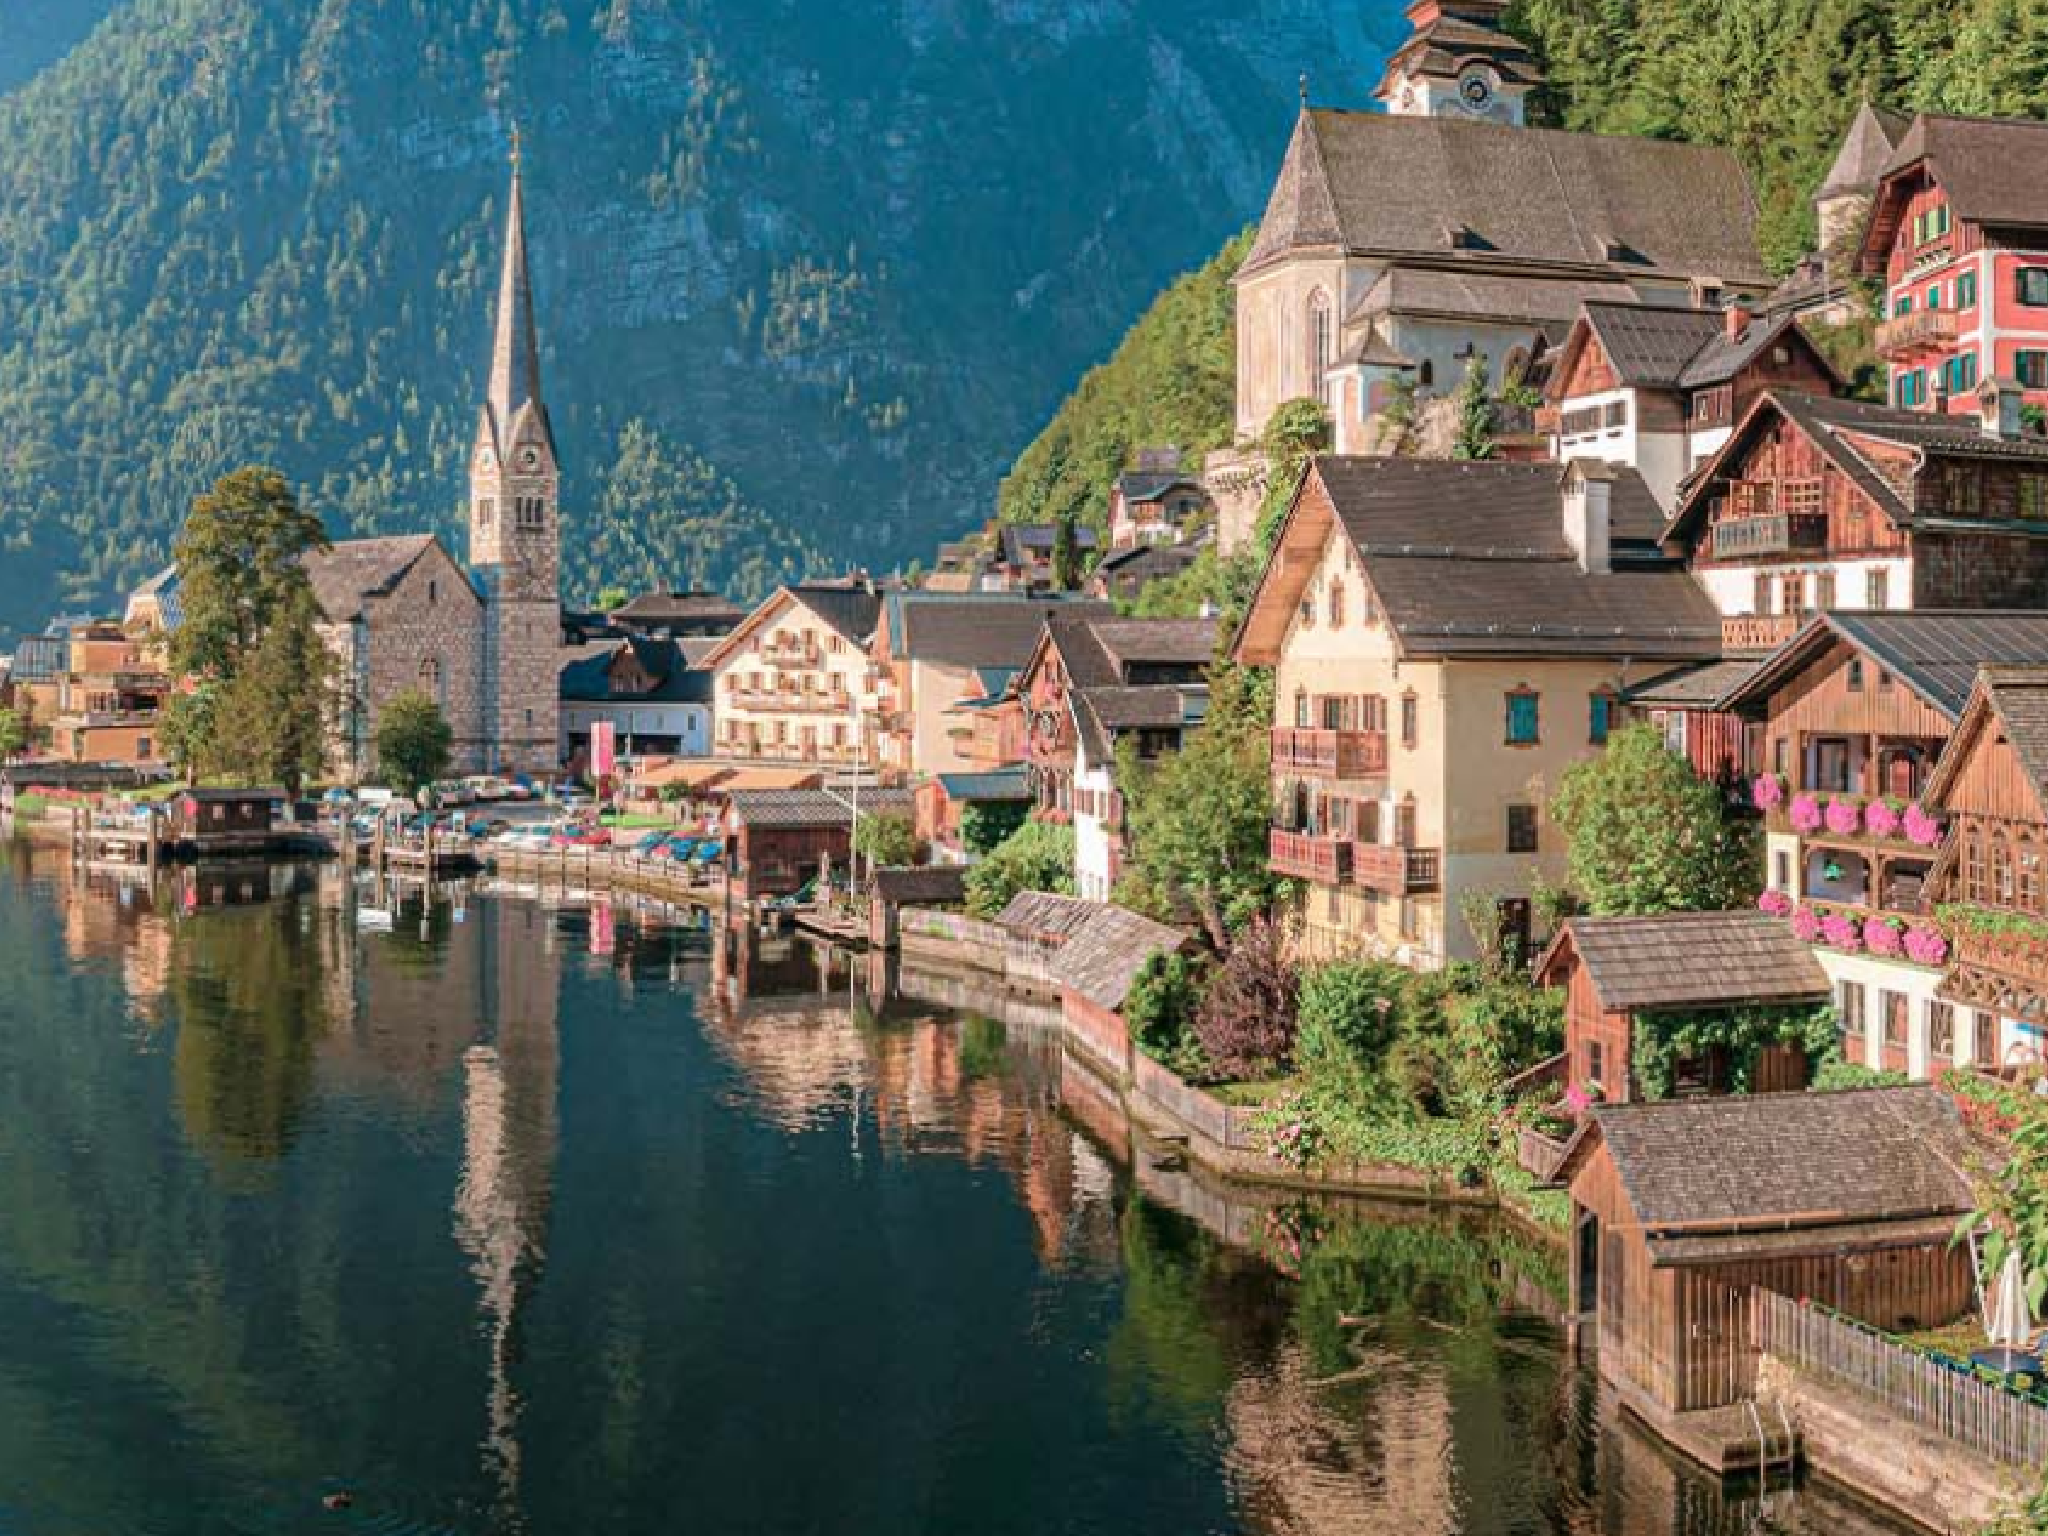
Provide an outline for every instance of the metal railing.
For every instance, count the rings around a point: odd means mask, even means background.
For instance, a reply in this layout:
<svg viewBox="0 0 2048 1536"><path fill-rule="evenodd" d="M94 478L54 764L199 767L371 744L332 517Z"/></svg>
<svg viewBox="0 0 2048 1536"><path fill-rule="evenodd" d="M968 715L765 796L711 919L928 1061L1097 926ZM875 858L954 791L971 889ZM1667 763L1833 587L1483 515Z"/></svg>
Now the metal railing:
<svg viewBox="0 0 2048 1536"><path fill-rule="evenodd" d="M1893 1342L1887 1337L1816 1308L1759 1288L1754 1294L1754 1333L1760 1350L1798 1368L1876 1399L1892 1412L2001 1464L2036 1469L2048 1463L2048 1409L2013 1391Z"/></svg>

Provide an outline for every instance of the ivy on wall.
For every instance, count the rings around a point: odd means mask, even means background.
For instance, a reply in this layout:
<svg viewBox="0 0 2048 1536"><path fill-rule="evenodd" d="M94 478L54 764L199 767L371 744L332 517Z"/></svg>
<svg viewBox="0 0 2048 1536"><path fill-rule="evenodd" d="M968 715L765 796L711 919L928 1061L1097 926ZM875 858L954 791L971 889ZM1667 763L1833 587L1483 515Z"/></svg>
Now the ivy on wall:
<svg viewBox="0 0 2048 1536"><path fill-rule="evenodd" d="M1634 1023L1631 1063L1637 1084L1645 1100L1662 1100L1671 1096L1679 1063L1707 1055L1718 1048L1726 1055L1728 1091L1741 1095L1751 1091L1758 1059L1771 1046L1788 1045L1801 1049L1813 1074L1840 1057L1838 1021L1832 1004L1813 1005L1757 1005L1691 1012L1662 1012L1637 1015Z"/></svg>

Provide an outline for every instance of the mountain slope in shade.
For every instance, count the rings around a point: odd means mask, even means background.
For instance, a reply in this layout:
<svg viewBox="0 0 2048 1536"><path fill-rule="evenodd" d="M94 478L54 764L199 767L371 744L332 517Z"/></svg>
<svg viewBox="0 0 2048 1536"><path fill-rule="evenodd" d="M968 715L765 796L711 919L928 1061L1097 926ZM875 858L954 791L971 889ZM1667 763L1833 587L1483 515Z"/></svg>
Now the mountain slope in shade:
<svg viewBox="0 0 2048 1536"><path fill-rule="evenodd" d="M268 459L302 482L337 532L455 527L477 398L510 123L522 122L550 404L566 460L571 582L719 579L748 592L799 564L894 564L988 514L1001 467L1170 275L1198 262L1258 211L1294 114L1297 73L1315 60L1320 98L1363 103L1387 45L1405 31L1395 0L611 0L129 0L64 62L0 102L0 626L35 622L54 605L106 599L159 560L193 492L235 463Z"/></svg>

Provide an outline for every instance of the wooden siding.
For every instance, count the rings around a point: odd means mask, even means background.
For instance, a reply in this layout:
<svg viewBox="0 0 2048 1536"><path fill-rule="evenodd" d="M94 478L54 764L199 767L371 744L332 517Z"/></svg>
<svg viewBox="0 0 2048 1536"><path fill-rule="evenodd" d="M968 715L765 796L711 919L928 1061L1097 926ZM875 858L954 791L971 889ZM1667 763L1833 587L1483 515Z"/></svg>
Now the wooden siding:
<svg viewBox="0 0 2048 1536"><path fill-rule="evenodd" d="M1848 479L1794 423L1780 415L1723 464L1717 479L1722 482L1710 515L1715 523L1750 513L1728 483L1782 487L1786 481L1820 482L1819 508L1827 515L1826 553L1835 556L1903 553L1908 541L1867 494ZM1784 558L1810 560L1814 551L1787 552Z"/></svg>
<svg viewBox="0 0 2048 1536"><path fill-rule="evenodd" d="M2041 801L2012 746L2002 736L1991 738L1980 734L1976 746L1964 764L1946 800L1946 809L1959 815L2016 822L2037 823L2044 819Z"/></svg>
<svg viewBox="0 0 2048 1536"><path fill-rule="evenodd" d="M1583 1088L1597 1079L1608 1102L1620 1103L1632 1101L1631 1042L1632 1015L1602 1008L1587 968L1573 955L1569 958L1566 982L1566 1038L1569 1082ZM1598 1072L1594 1070L1592 1056L1596 1046L1600 1057Z"/></svg>
<svg viewBox="0 0 2048 1536"><path fill-rule="evenodd" d="M1596 1147L1571 1181L1575 1226L1570 1252L1572 1297L1580 1297L1582 1248L1575 1222L1585 1212L1600 1222L1597 1320L1601 1374L1628 1382L1667 1410L1682 1411L1726 1406L1746 1399L1754 1388L1756 1355L1749 1296L1755 1288L1822 1302L1883 1329L1901 1329L1950 1323L1971 1305L1973 1285L1967 1251L1936 1242L1863 1252L1764 1259L1687 1269L1656 1268L1605 1145Z"/></svg>

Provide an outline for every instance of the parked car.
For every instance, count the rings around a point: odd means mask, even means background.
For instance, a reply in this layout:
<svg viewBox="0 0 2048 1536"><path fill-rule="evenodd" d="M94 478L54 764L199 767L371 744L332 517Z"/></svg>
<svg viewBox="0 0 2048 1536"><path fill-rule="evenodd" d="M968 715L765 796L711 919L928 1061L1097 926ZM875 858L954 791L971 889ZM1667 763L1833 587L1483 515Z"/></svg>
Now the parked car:
<svg viewBox="0 0 2048 1536"><path fill-rule="evenodd" d="M509 851L542 852L553 846L553 836L562 829L559 825L542 823L510 827L492 839L497 845Z"/></svg>
<svg viewBox="0 0 2048 1536"><path fill-rule="evenodd" d="M558 848L589 848L610 847L612 839L609 829L591 825L573 825L558 830L551 839L551 846Z"/></svg>

